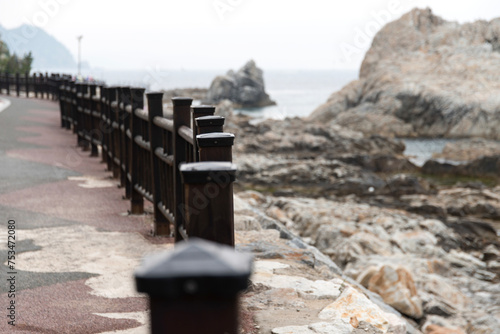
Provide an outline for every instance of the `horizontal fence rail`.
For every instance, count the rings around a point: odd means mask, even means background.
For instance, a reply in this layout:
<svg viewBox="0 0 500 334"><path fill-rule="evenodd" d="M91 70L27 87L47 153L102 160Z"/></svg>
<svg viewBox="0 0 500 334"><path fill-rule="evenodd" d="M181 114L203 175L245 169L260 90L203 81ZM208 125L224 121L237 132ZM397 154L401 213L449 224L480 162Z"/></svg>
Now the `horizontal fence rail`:
<svg viewBox="0 0 500 334"><path fill-rule="evenodd" d="M0 74L0 94L14 95L20 97L32 97L47 98L59 102L61 127L76 134L76 145L97 158L100 153L102 161L124 189L124 199L130 200L130 214L144 214L144 200L153 203L154 235L173 235L176 242L195 236L228 245L234 246L234 224L232 195L235 167L231 164L234 135L223 132L224 117L214 116L215 106L192 106L192 98L172 97L173 113L169 118L164 115L162 93L145 93L144 88L111 86L90 82L77 82L69 75L38 73L31 75L9 74ZM201 177L192 177L193 172L200 173ZM223 179L231 182L218 182Z"/></svg>
<svg viewBox="0 0 500 334"><path fill-rule="evenodd" d="M35 73L31 76L27 73L19 74L21 73L12 74L6 73L0 73L0 94L4 94L9 95L13 94L18 97L27 97L46 98L54 101L58 99L58 89L59 81L63 78L68 78L68 75L52 74L49 77L49 74Z"/></svg>
<svg viewBox="0 0 500 334"><path fill-rule="evenodd" d="M223 132L224 117L214 115L215 106L192 106L192 98L176 97L172 98L173 114L165 118L163 107L163 93L146 93L143 88L107 86L103 84L74 81L70 75L47 74L21 75L0 74L0 94L50 99L59 102L61 127L76 134L76 145L89 152L92 157L100 156L102 162L124 190L123 198L130 200L130 214L143 214L145 199L153 204L154 235L173 235L176 245L173 255L165 255L161 261L146 262L135 274L137 290L149 294L151 314L151 334L168 332L185 334L210 333L238 334L239 292L247 288L251 267L251 257L234 251L233 183L235 179L236 168L232 161L233 134Z"/></svg>

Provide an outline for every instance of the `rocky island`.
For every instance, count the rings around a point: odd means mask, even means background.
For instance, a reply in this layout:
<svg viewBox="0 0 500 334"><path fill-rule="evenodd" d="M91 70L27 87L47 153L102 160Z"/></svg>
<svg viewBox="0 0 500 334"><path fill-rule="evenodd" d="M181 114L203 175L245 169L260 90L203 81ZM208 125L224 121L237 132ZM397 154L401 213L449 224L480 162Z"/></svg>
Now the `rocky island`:
<svg viewBox="0 0 500 334"><path fill-rule="evenodd" d="M438 18L428 9L415 9L383 28L377 35L364 60L359 79L335 93L307 119L267 120L256 125L246 116L233 114L226 100L216 110L226 117L225 131L235 132L234 161L240 166L235 199L235 221L238 249L255 253L256 262L250 288L243 296L245 333L303 334L330 333L378 333L470 334L497 333L500 326L500 167L495 123L500 117L495 91L499 82L491 69L498 61L499 20L461 25ZM470 150L470 140L451 145L443 153L463 156L463 164L449 166L431 160L422 167L415 166L403 154L405 147L397 136L483 137L488 139L472 139L482 150Z"/></svg>
<svg viewBox="0 0 500 334"><path fill-rule="evenodd" d="M258 68L253 60L249 60L242 68L235 72L231 70L226 73L226 75L218 76L212 81L207 93L207 103L217 103L223 100L231 100L236 108L248 108L263 107L276 104L269 96L266 92L264 82L262 69Z"/></svg>

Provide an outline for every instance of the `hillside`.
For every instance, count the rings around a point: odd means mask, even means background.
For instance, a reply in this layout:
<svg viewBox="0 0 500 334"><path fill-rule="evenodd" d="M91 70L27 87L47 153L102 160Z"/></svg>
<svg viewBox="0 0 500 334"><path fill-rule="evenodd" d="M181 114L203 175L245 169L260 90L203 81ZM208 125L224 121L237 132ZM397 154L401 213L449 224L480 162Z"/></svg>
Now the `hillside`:
<svg viewBox="0 0 500 334"><path fill-rule="evenodd" d="M42 29L34 26L25 25L12 29L6 29L0 25L0 37L7 45L11 53L15 53L20 56L24 55L31 51L34 59L32 66L33 71L39 70L44 71L52 69L76 69L77 65L72 55L67 47L46 32Z"/></svg>

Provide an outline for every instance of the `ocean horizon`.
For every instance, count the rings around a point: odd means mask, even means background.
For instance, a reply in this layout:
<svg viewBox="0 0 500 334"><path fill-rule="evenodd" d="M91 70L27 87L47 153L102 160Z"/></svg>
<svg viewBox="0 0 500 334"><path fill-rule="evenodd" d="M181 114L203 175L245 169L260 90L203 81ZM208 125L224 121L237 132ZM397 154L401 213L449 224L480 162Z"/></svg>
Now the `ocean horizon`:
<svg viewBox="0 0 500 334"><path fill-rule="evenodd" d="M270 96L277 104L270 107L246 109L237 109L236 112L248 114L257 119L283 119L287 117L306 117L317 107L327 101L329 96L340 89L353 80L358 78L358 70L263 70L265 89ZM123 70L87 69L82 71L82 75L86 78L103 81L108 85L115 85L144 87L148 91L156 91L180 88L208 88L215 76L227 74L227 70L161 70L155 69L133 70Z"/></svg>

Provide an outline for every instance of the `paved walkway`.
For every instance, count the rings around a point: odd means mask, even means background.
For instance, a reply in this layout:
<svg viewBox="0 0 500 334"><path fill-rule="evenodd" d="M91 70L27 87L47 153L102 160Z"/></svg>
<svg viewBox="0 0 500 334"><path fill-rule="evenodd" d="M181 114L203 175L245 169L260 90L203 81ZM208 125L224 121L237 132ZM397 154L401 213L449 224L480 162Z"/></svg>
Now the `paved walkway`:
<svg viewBox="0 0 500 334"><path fill-rule="evenodd" d="M0 248L2 255L0 290L0 333L45 333L49 334L120 333L147 333L147 299L136 293L132 274L144 254L172 247L170 238L151 238L151 216L127 216L129 202L122 199L123 189L117 188L117 181L111 178L100 158L91 158L88 153L76 148L76 136L70 131L60 128L58 104L51 101L7 97L12 104L0 113ZM8 223L15 228L15 246L8 249ZM8 306L15 301L15 327L8 324ZM8 250L15 250L15 260L12 268L7 267ZM12 287L8 280L13 275L16 281ZM15 296L8 292L15 287Z"/></svg>

